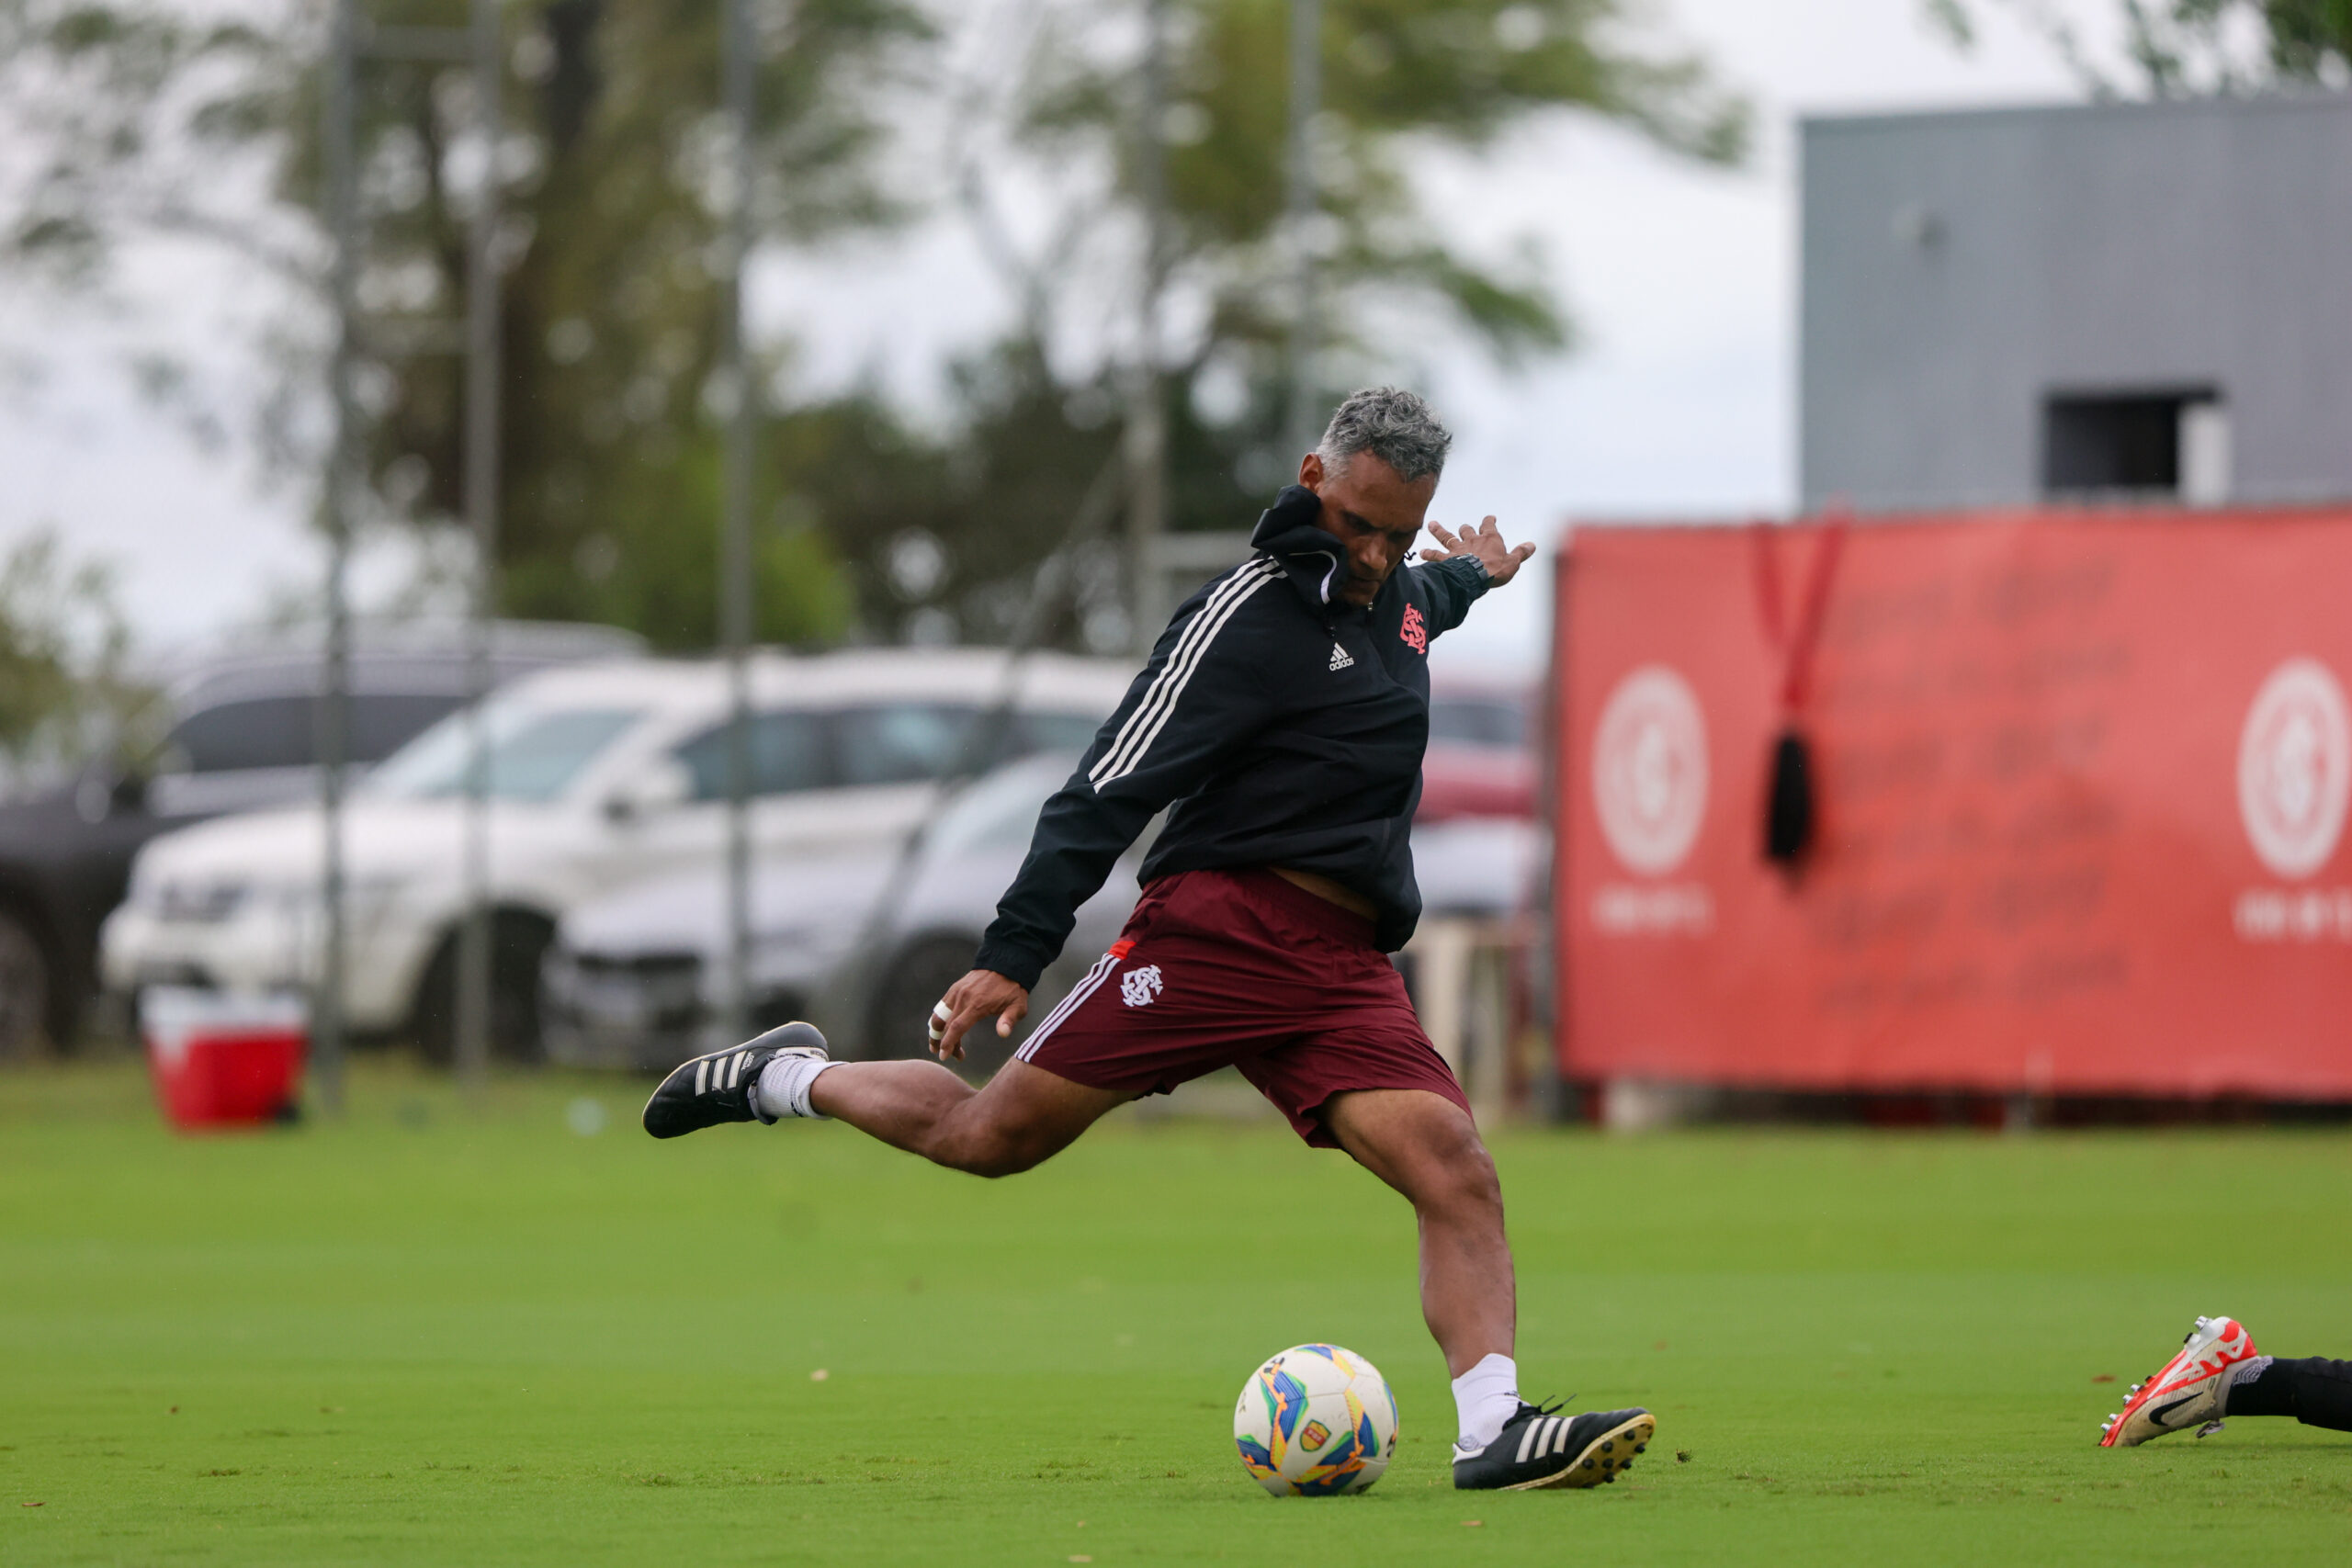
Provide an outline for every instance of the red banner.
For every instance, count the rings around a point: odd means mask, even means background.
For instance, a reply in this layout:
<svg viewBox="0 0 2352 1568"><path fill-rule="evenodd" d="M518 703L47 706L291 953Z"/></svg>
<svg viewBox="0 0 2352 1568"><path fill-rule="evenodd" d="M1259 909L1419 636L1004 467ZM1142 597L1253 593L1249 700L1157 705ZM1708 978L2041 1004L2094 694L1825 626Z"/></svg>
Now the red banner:
<svg viewBox="0 0 2352 1568"><path fill-rule="evenodd" d="M2352 779L2352 513L2002 513L1853 525L1766 528L1582 528L1560 558L1556 647L1556 931L1564 1072L1579 1079L1636 1077L1758 1086L2352 1099L2352 852L2343 841ZM1792 870L1764 856L1766 802L1776 738L1790 721L1811 743L1816 837ZM1804 600L1817 584L1825 610L1808 639Z"/></svg>

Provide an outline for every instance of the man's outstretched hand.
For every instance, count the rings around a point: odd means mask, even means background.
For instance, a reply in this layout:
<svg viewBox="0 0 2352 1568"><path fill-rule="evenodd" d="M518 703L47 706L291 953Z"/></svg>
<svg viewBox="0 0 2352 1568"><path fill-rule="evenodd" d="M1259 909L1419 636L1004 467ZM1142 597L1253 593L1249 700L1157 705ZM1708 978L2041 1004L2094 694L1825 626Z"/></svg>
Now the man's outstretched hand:
<svg viewBox="0 0 2352 1568"><path fill-rule="evenodd" d="M1464 528L1457 534L1442 524L1430 523L1428 527L1442 552L1422 551L1423 558L1440 559L1467 557L1478 559L1496 586L1510 581L1524 561L1534 554L1537 547L1532 542L1508 547L1499 533L1495 517L1488 515L1476 529Z"/></svg>
<svg viewBox="0 0 2352 1568"><path fill-rule="evenodd" d="M964 1056L962 1042L967 1032L983 1019L994 1014L999 1038L1009 1038L1013 1026L1028 1013L1029 991L992 970L975 969L955 983L944 995L933 1016L930 1051L943 1061Z"/></svg>

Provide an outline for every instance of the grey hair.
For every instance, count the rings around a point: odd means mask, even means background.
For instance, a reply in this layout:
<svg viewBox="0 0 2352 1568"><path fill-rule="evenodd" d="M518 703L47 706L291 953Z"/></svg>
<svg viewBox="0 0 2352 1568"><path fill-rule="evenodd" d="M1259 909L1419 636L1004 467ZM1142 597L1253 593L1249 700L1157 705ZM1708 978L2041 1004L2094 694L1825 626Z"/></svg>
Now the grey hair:
<svg viewBox="0 0 2352 1568"><path fill-rule="evenodd" d="M1385 386L1360 389L1348 395L1336 411L1315 451L1327 468L1338 472L1355 453L1371 452L1408 482L1440 474L1453 437L1423 399L1409 390Z"/></svg>

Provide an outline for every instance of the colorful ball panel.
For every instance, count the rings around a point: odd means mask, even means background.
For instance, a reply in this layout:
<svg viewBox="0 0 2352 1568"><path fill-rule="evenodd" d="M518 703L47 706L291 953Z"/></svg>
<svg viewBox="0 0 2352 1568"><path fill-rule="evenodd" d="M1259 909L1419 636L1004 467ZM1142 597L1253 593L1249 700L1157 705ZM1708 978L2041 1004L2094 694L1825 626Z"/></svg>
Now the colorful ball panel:
<svg viewBox="0 0 2352 1568"><path fill-rule="evenodd" d="M1251 1374L1237 1402L1234 1426L1237 1449L1250 1477L1273 1495L1328 1495L1363 1491L1379 1478L1396 1451L1398 1422L1394 1396L1384 1378L1368 1360L1340 1347L1320 1343L1297 1346L1277 1354Z"/></svg>

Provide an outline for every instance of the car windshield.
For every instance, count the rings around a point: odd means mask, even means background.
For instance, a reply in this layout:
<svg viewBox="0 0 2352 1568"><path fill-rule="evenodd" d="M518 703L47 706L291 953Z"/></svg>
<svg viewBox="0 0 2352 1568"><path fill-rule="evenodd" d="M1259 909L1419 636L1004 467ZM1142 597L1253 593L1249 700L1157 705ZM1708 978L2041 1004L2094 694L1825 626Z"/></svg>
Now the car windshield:
<svg viewBox="0 0 2352 1568"><path fill-rule="evenodd" d="M489 744L489 795L497 799L542 803L557 798L617 738L644 716L638 709L609 707L560 707L512 699L492 699L484 711ZM369 793L381 796L415 799L454 796L465 792L471 740L465 715L459 713L434 727L384 762L368 779Z"/></svg>

